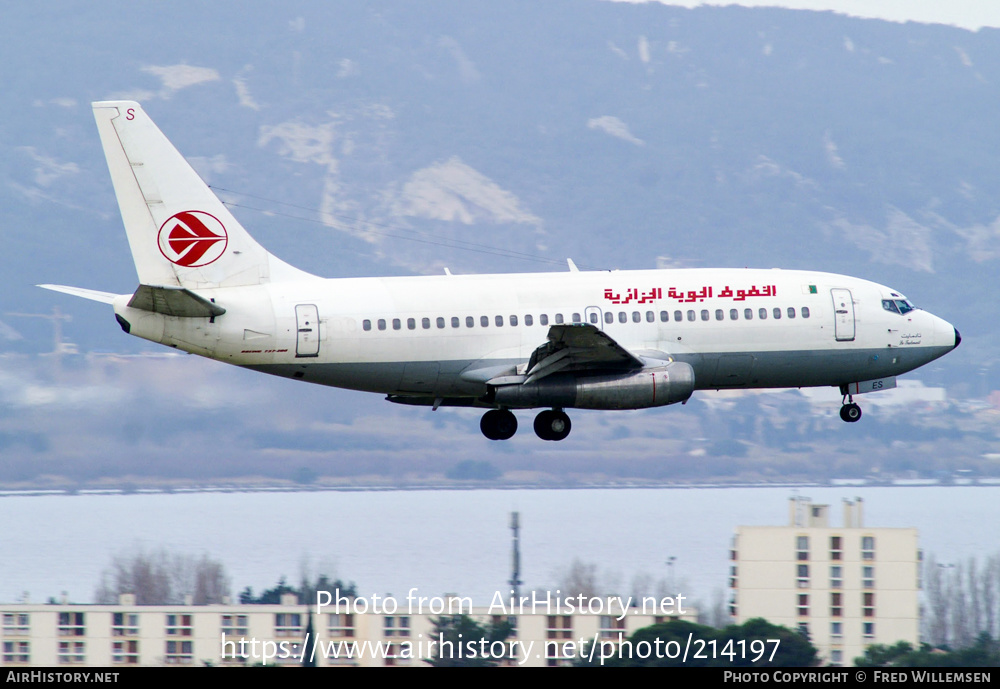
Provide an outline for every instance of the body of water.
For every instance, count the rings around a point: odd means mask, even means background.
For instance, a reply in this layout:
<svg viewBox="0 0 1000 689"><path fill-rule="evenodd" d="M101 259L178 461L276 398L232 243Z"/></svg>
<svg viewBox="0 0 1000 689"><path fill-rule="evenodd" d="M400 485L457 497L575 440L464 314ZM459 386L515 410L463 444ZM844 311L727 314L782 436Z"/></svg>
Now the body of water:
<svg viewBox="0 0 1000 689"><path fill-rule="evenodd" d="M555 588L574 560L595 565L601 585L628 596L635 576L673 581L678 593L707 602L726 587L730 538L738 525L786 525L789 498L796 494L833 505L831 525L841 525L841 499L863 497L867 527L917 527L924 552L945 563L1000 553L1000 488L996 487L765 488L697 488L549 490L462 490L434 491L183 493L168 494L0 496L0 602L17 602L26 592L33 603L66 594L70 602L91 603L100 577L115 555L141 549L211 557L225 564L234 594L251 585L258 594L284 577L296 584L303 570L356 582L360 595L391 595L400 600L413 588L426 597L455 592L487 605L497 591L508 593L511 568L510 511L520 512L523 590Z"/></svg>

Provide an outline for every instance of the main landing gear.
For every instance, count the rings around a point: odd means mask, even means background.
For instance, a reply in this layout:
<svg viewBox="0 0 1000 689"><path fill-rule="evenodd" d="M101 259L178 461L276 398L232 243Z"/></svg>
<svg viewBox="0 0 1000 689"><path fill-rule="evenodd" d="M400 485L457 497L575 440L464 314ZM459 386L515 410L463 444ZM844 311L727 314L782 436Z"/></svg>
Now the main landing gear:
<svg viewBox="0 0 1000 689"><path fill-rule="evenodd" d="M536 434L540 439L550 441L559 441L564 439L569 435L571 428L571 422L568 416L561 410L552 409L540 412L536 417L534 423L534 429Z"/></svg>
<svg viewBox="0 0 1000 689"><path fill-rule="evenodd" d="M505 409L502 410L497 409L486 412L483 416L480 424L481 430L485 437L491 440L506 440L512 437L516 432L518 424L516 418L513 413Z"/></svg>
<svg viewBox="0 0 1000 689"><path fill-rule="evenodd" d="M853 402L853 397L849 394L844 396L843 405L840 411L840 416L843 421L852 423L860 420L862 413L861 408L857 404Z"/></svg>
<svg viewBox="0 0 1000 689"><path fill-rule="evenodd" d="M569 434L571 429L571 422L568 416L560 409L541 411L536 417L534 423L534 429L537 436L543 440L554 441L564 440ZM480 424L481 430L485 437L491 440L506 440L514 436L517 429L517 420L513 413L505 409L487 411L483 416Z"/></svg>

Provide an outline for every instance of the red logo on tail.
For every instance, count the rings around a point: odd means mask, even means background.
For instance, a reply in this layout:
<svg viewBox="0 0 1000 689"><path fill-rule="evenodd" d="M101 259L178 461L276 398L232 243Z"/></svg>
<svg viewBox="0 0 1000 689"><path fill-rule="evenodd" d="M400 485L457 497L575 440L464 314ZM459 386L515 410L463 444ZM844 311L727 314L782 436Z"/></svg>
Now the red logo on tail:
<svg viewBox="0 0 1000 689"><path fill-rule="evenodd" d="M224 253L228 243L228 236L224 226L218 219L205 211L181 211L169 218L159 229L158 242L161 253L171 262L184 267L199 267L207 265L219 259Z"/></svg>

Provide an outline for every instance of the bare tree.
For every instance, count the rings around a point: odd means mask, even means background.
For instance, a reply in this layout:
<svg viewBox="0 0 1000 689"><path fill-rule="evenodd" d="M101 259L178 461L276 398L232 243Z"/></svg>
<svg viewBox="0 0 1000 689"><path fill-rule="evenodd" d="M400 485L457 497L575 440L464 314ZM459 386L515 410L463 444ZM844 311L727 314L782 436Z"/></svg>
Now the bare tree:
<svg viewBox="0 0 1000 689"><path fill-rule="evenodd" d="M634 601L640 601L644 598L653 595L654 588L654 582L652 576L644 572L640 572L633 576L630 588L630 595Z"/></svg>
<svg viewBox="0 0 1000 689"><path fill-rule="evenodd" d="M719 629L723 628L732 623L732 618L729 616L725 592L721 589L716 588L713 592L711 604L705 615L705 624L713 627Z"/></svg>
<svg viewBox="0 0 1000 689"><path fill-rule="evenodd" d="M200 559L184 555L173 554L163 550L153 552L137 551L115 555L111 564L103 573L95 595L95 601L99 604L117 604L120 594L134 594L138 605L162 605L183 604L189 597L193 603L199 605L219 603L229 595L230 583L222 564L203 555Z"/></svg>
<svg viewBox="0 0 1000 689"><path fill-rule="evenodd" d="M966 572L967 582L968 619L972 638L974 639L983 628L983 619L985 615L983 608L981 581L977 575L977 564L974 557L970 557L968 563Z"/></svg>
<svg viewBox="0 0 1000 689"><path fill-rule="evenodd" d="M561 579L559 586L564 596L576 596L581 594L588 598L601 595L598 585L597 576L597 565L592 563L585 563L578 559L574 559L568 570Z"/></svg>
<svg viewBox="0 0 1000 689"><path fill-rule="evenodd" d="M953 574L949 577L948 594L950 599L951 621L951 631L952 643L958 648L963 648L971 644L975 636L972 630L967 593L964 589L964 568L960 562L955 567Z"/></svg>
<svg viewBox="0 0 1000 689"><path fill-rule="evenodd" d="M1000 631L997 626L998 610L998 598L997 593L1000 582L1000 556L994 555L988 558L981 577L982 581L982 605L984 610L983 627L990 637L996 639Z"/></svg>
<svg viewBox="0 0 1000 689"><path fill-rule="evenodd" d="M927 560L924 580L926 601L925 616L925 638L934 646L950 646L957 649L972 646L981 633L989 634L991 638L996 638L1000 616L1000 556L990 556L981 567L973 556L966 563L944 564L937 562L932 556Z"/></svg>
<svg viewBox="0 0 1000 689"><path fill-rule="evenodd" d="M932 555L927 559L925 582L929 616L927 624L930 643L935 646L948 645L948 630L949 598L942 567Z"/></svg>
<svg viewBox="0 0 1000 689"><path fill-rule="evenodd" d="M193 601L195 605L206 605L216 603L220 603L226 598L230 596L230 582L223 565L219 562L209 559L207 555L203 555L201 559L195 564L194 578Z"/></svg>

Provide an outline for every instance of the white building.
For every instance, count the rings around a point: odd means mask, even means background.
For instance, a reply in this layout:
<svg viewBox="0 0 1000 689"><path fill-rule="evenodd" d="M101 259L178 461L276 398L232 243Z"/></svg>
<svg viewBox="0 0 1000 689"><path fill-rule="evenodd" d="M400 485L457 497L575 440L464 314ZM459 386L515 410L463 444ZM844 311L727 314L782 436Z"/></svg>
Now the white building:
<svg viewBox="0 0 1000 689"><path fill-rule="evenodd" d="M829 505L812 504L808 498L793 498L790 503L789 526L737 527L731 552L730 587L732 591L731 613L739 624L756 617L806 633L825 663L848 666L871 644L919 643L919 601L921 561L916 528L868 528L863 525L863 500L843 501L843 527L829 526Z"/></svg>
<svg viewBox="0 0 1000 689"><path fill-rule="evenodd" d="M301 665L303 650L315 658L315 665L394 666L430 667L424 659L440 654L432 620L450 612L464 612L481 622L512 616L496 614L500 606L472 608L469 599L442 597L421 601L422 612L413 612L413 602L400 598L389 611L386 599L354 599L342 608L327 605L321 613L298 603L294 595L285 595L280 605L137 606L133 596L124 595L118 605L38 604L0 604L0 668L51 666L65 668L176 665ZM483 647L477 639L466 639L464 644L449 646L448 655L468 657L473 650L512 666L570 665L584 654L595 639L608 646L603 650L610 656L612 645L643 627L677 618L696 622L697 611L672 598L638 600L623 611L620 602L594 597L587 600L589 611L579 612L579 599L542 600L527 606L528 613L514 615L515 632L503 642ZM307 636L316 643L303 644Z"/></svg>

